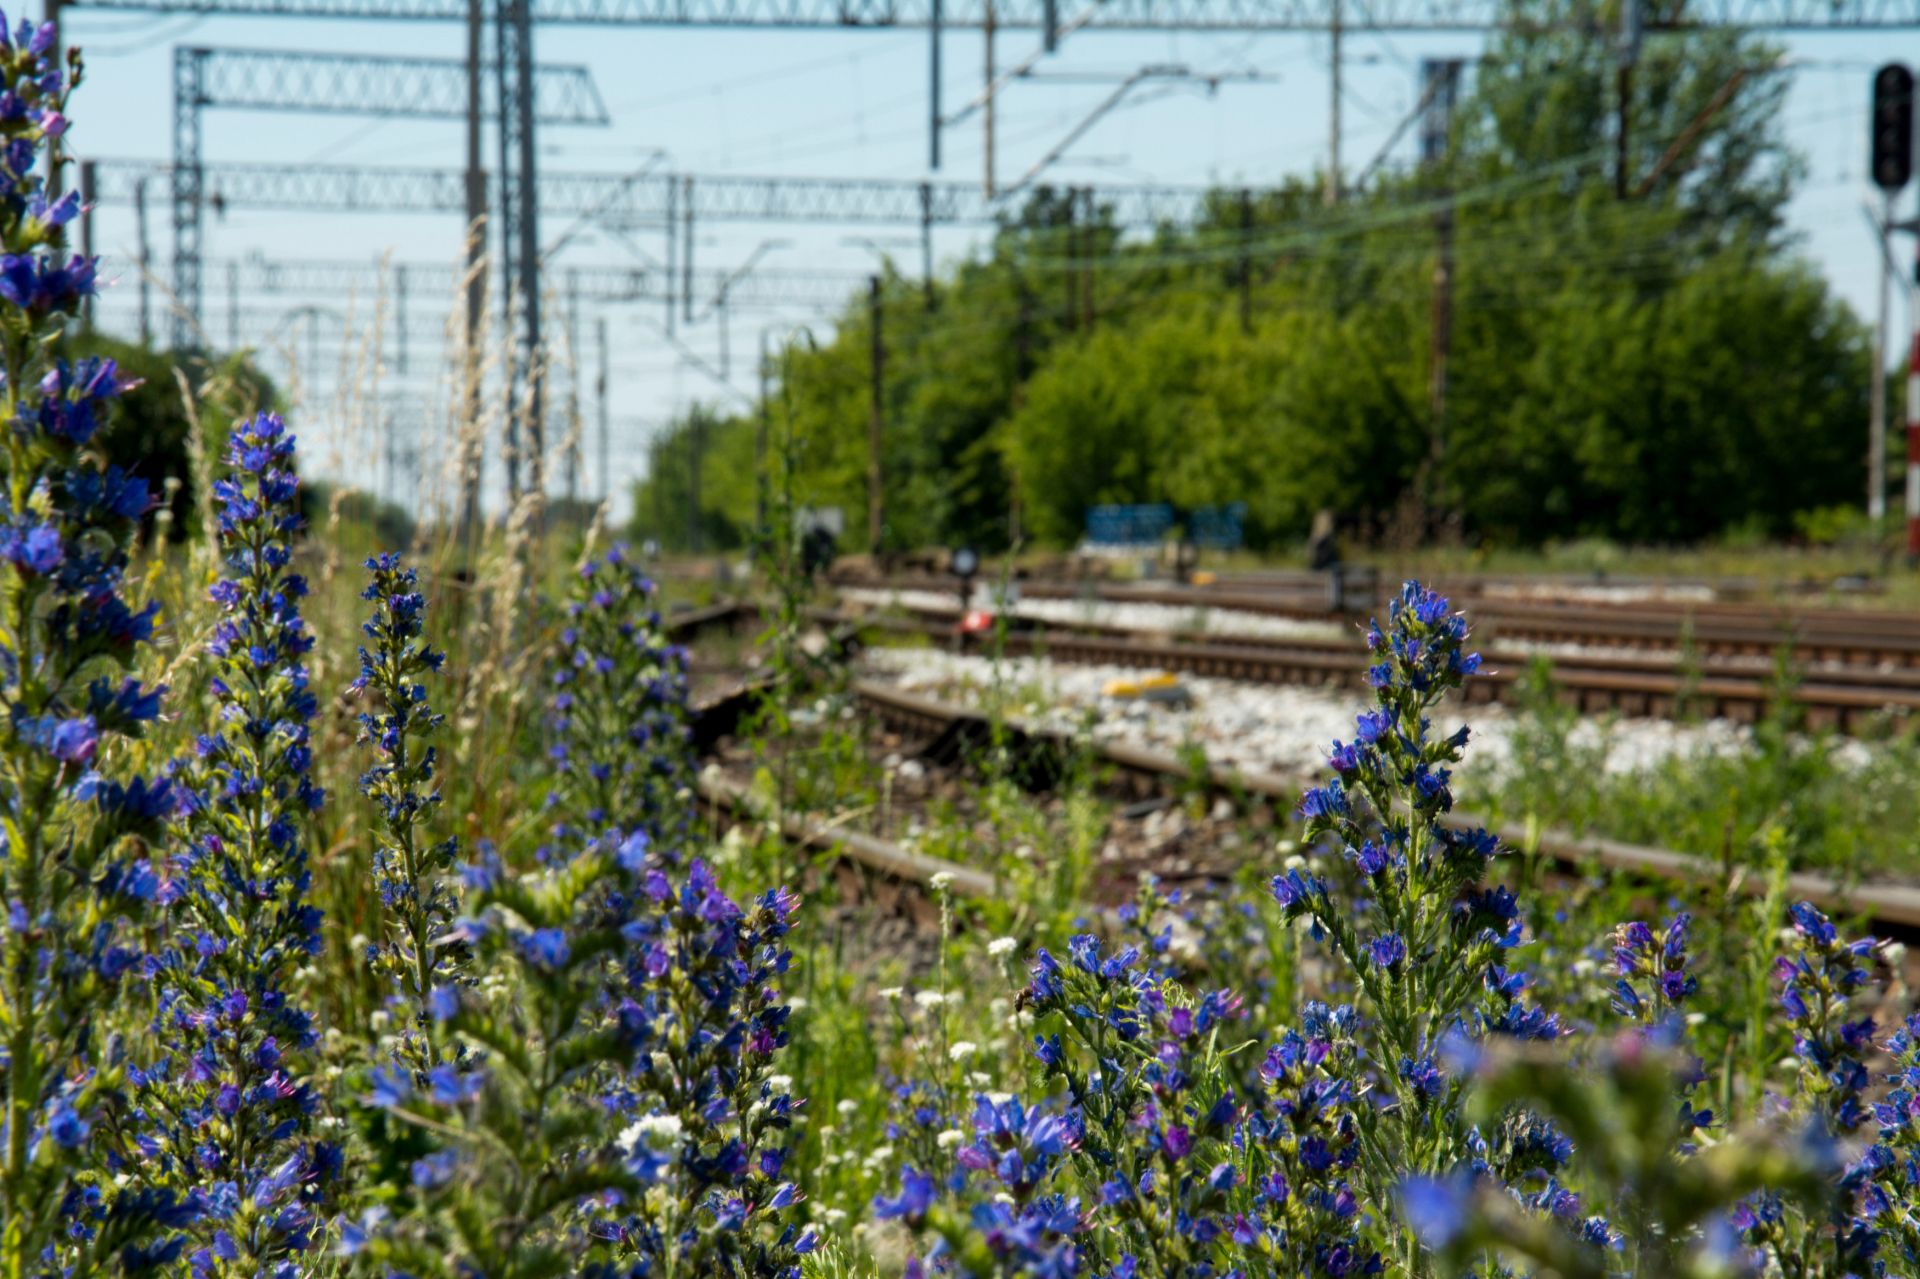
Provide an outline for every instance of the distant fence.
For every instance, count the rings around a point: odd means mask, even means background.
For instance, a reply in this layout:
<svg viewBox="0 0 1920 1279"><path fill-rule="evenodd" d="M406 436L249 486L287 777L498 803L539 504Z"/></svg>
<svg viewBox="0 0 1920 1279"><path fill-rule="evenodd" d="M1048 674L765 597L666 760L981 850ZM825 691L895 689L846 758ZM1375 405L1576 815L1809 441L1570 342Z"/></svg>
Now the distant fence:
<svg viewBox="0 0 1920 1279"><path fill-rule="evenodd" d="M1091 508L1087 514L1086 541L1094 546L1138 546L1162 542L1174 526L1174 509L1169 503L1140 505L1104 505Z"/></svg>
<svg viewBox="0 0 1920 1279"><path fill-rule="evenodd" d="M1206 549L1231 550L1240 548L1244 542L1244 523L1247 507L1245 502L1236 502L1221 506L1212 506L1195 509L1188 518L1188 535L1196 545Z"/></svg>
<svg viewBox="0 0 1920 1279"><path fill-rule="evenodd" d="M1171 503L1131 505L1102 505L1091 508L1087 514L1085 544L1094 547L1129 547L1158 545L1183 522ZM1238 549L1244 543L1244 522L1247 508L1245 502L1197 508L1186 515L1184 523L1188 539L1204 549Z"/></svg>

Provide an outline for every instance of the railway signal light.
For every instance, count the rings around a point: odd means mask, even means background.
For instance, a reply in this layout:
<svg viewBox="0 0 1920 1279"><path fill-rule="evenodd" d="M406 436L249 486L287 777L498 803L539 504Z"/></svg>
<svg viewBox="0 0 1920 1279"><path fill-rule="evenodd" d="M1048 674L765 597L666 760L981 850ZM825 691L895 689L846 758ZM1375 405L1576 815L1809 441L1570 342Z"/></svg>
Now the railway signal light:
<svg viewBox="0 0 1920 1279"><path fill-rule="evenodd" d="M1890 63L1881 67L1875 74L1871 118L1871 166L1873 181L1883 190L1890 193L1903 189L1911 179L1914 159L1914 75L1905 65Z"/></svg>

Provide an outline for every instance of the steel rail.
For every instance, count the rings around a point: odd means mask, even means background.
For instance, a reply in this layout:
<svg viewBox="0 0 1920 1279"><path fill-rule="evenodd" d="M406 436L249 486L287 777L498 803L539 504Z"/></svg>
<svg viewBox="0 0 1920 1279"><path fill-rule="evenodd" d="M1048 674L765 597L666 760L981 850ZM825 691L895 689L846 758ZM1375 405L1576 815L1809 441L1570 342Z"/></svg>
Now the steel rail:
<svg viewBox="0 0 1920 1279"><path fill-rule="evenodd" d="M1359 633L1340 640L1289 636L1244 636L1071 621L1051 623L1051 630L1115 640L1185 639L1193 643L1317 653L1353 661L1364 651ZM1497 669L1519 671L1542 659L1556 670L1577 670L1655 677L1686 673L1675 660L1648 655L1645 649L1605 653L1555 653L1544 650L1492 648L1482 648L1486 664ZM1816 686L1920 690L1920 667L1879 668L1863 665L1826 666L1800 672L1801 682ZM1716 659L1697 672L1701 675L1770 678L1773 671L1772 657L1727 656ZM957 604L945 609L926 605L895 605L900 611L928 620L955 618L959 609Z"/></svg>
<svg viewBox="0 0 1920 1279"><path fill-rule="evenodd" d="M1528 850L1567 867L1597 866L1612 871L1653 878L1698 883L1726 882L1742 895L1763 896L1769 889L1763 876L1729 874L1715 858L1567 831L1549 830L1535 834L1496 829L1472 814L1455 811L1441 819L1449 829L1466 830L1488 827L1508 850ZM1795 899L1807 900L1832 913L1858 913L1908 934L1920 933L1920 886L1905 884L1850 885L1833 877L1810 872L1793 872L1786 877L1786 889ZM857 698L884 720L922 730L969 719L985 721L975 711L904 692L876 681L862 680L853 685ZM1209 783L1220 794L1254 796L1278 806L1291 806L1305 787L1318 783L1318 778L1259 771L1247 772L1215 765L1209 768ZM1132 747L1098 743L1086 745L1108 764L1161 787L1187 783L1193 776L1189 763ZM1014 721L1010 725L1020 732L1066 744L1061 736Z"/></svg>
<svg viewBox="0 0 1920 1279"><path fill-rule="evenodd" d="M1769 658L1786 650L1796 661L1920 668L1920 615L1888 615L1886 619L1859 623L1845 611L1805 615L1782 612L1722 619L1674 606L1651 615L1622 608L1553 606L1488 599L1473 605L1476 633L1487 642L1508 639L1674 650L1690 648L1702 657ZM1234 611L1301 621L1350 622L1362 619L1375 609L1369 602L1343 614L1331 611L1324 596L1275 594L1173 586L1019 580L1016 585L1022 598L1148 604L1192 610ZM846 580L838 584L878 590L917 590L953 593L953 579L922 577L879 582Z"/></svg>
<svg viewBox="0 0 1920 1279"><path fill-rule="evenodd" d="M1177 672L1216 679L1354 690L1363 689L1366 664L1358 647L1341 651L1283 641L1192 642L1081 634L1063 629L1008 630L1002 640L1008 654L1044 656L1064 662ZM1560 699L1583 713L1615 712L1636 717L1675 718L1689 712L1746 724L1758 723L1782 694L1768 680L1685 673L1671 666L1664 671L1624 671L1587 666L1579 659L1550 659ZM1808 727L1858 734L1913 717L1920 711L1920 687L1857 687L1809 680L1790 689ZM1529 659L1515 654L1513 666L1492 665L1468 685L1464 695L1469 704L1512 701L1519 692ZM952 635L952 627L924 620L831 614L821 619L873 628L939 636Z"/></svg>
<svg viewBox="0 0 1920 1279"><path fill-rule="evenodd" d="M1723 883L1745 896L1760 896L1770 890L1765 877L1731 873L1715 858L1571 831L1517 832L1493 829L1501 844L1573 868L1596 866L1612 872L1689 883ZM956 895L978 899L1003 898L1006 886L987 872L900 848L890 842L799 814L789 814L780 825L783 836L808 847L824 850L892 878L928 887L934 876L944 874ZM1793 872L1784 883L1789 894L1833 913L1862 914L1888 931L1920 937L1920 886L1902 883L1854 884L1813 872ZM931 738L969 722L983 735L988 721L976 711L903 691L875 680L856 680L851 687L857 700L884 721ZM1193 772L1189 762L1123 744L1070 742L1065 736L1013 720L1007 727L1015 733L1048 743L1056 750L1089 749L1139 787L1158 792L1191 782ZM1255 797L1277 807L1291 806L1314 777L1209 765L1207 782L1216 794ZM711 628L731 627L756 612L750 604L731 602L672 615L664 621L668 631L683 642ZM764 821L771 815L753 805L744 787L708 770L697 779L699 799L715 811ZM1442 819L1453 830L1487 827L1485 820L1457 811ZM1103 927L1111 927L1115 916L1104 909L1096 914Z"/></svg>

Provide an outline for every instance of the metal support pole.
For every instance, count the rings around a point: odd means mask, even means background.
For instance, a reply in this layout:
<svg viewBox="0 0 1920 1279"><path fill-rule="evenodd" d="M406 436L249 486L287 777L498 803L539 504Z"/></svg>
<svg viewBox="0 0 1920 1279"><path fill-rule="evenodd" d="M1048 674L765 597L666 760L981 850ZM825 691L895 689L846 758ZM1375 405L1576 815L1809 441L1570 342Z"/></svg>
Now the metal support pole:
<svg viewBox="0 0 1920 1279"><path fill-rule="evenodd" d="M1920 219L1915 220L1915 276L1909 287L1910 344L1906 396L1907 418L1907 463L1905 505L1907 520L1907 558L1910 565L1920 562Z"/></svg>
<svg viewBox="0 0 1920 1279"><path fill-rule="evenodd" d="M1083 188L1082 195L1085 208L1084 224L1090 228L1090 251L1087 256L1082 274L1082 327L1092 328L1096 314L1095 289L1098 255L1100 249L1098 224L1096 218L1096 208L1091 188Z"/></svg>
<svg viewBox="0 0 1920 1279"><path fill-rule="evenodd" d="M96 170L94 160L82 160L79 167L80 196L82 201L79 222L79 254L85 259L95 258L93 214L96 186ZM91 329L94 317L94 298L89 296L83 300L81 318L82 326ZM57 0L49 0L49 15L58 13Z"/></svg>
<svg viewBox="0 0 1920 1279"><path fill-rule="evenodd" d="M759 382L759 396L756 423L754 461L756 493L755 498L755 527L757 535L763 545L769 543L768 512L770 481L767 471L768 441L770 430L770 392L768 332L763 328L760 333L758 374Z"/></svg>
<svg viewBox="0 0 1920 1279"><path fill-rule="evenodd" d="M1447 422L1452 319L1452 284L1454 219L1451 184L1444 171L1449 148L1452 111L1456 100L1461 61L1455 60L1428 60L1422 63L1424 111L1422 126L1422 159L1425 169L1436 176L1440 201L1432 217L1436 241L1432 285L1429 381L1430 446L1426 499L1429 515L1437 518L1447 505L1444 478L1448 426Z"/></svg>
<svg viewBox="0 0 1920 1279"><path fill-rule="evenodd" d="M677 311L675 304L674 289L677 276L676 268L677 216L678 195L681 184L669 177L666 189L667 198L665 224L666 243L665 250L665 282L662 292L665 302L666 333L670 337L674 335Z"/></svg>
<svg viewBox="0 0 1920 1279"><path fill-rule="evenodd" d="M133 190L136 224L136 248L139 271L138 295L139 303L139 331L142 348L151 348L153 341L151 318L151 284L152 268L147 211L147 179L143 177L136 179Z"/></svg>
<svg viewBox="0 0 1920 1279"><path fill-rule="evenodd" d="M934 256L932 230L932 214L933 196L931 184L924 182L920 186L921 217L920 221L925 311L931 313L937 310L937 302L934 275Z"/></svg>
<svg viewBox="0 0 1920 1279"><path fill-rule="evenodd" d="M1079 312L1078 305L1080 257L1080 247L1076 217L1079 195L1078 188L1069 186L1065 194L1065 245L1066 267L1062 274L1066 290L1062 327L1070 331L1078 328Z"/></svg>
<svg viewBox="0 0 1920 1279"><path fill-rule="evenodd" d="M689 482L687 514L688 551L698 554L703 548L703 531L701 525L701 499L703 455L705 439L705 415L696 411L690 419L688 428L689 468L688 478Z"/></svg>
<svg viewBox="0 0 1920 1279"><path fill-rule="evenodd" d="M1237 266L1240 307L1240 323L1243 334L1250 335L1252 331L1251 244L1253 222L1252 192L1244 187L1239 194L1239 215L1240 241Z"/></svg>
<svg viewBox="0 0 1920 1279"><path fill-rule="evenodd" d="M613 487L611 471L610 438L607 322L605 316L597 316L595 324L598 368L595 383L596 395L599 493L602 503L610 501Z"/></svg>
<svg viewBox="0 0 1920 1279"><path fill-rule="evenodd" d="M1642 27L1639 0L1622 0L1620 16L1621 27L1616 55L1615 95L1616 99L1615 177L1616 199L1627 199L1631 187L1631 116L1633 75L1641 45Z"/></svg>
<svg viewBox="0 0 1920 1279"><path fill-rule="evenodd" d="M870 362L870 405L868 441L868 542L870 552L876 556L881 552L884 512L883 483L884 372L885 356L883 321L882 280L876 275L869 279Z"/></svg>
<svg viewBox="0 0 1920 1279"><path fill-rule="evenodd" d="M519 261L524 325L523 358L528 372L527 419L530 486L536 494L544 494L545 438L544 405L545 362L541 327L536 118L531 0L511 0L517 38L515 75L517 91L514 109L518 125L518 187Z"/></svg>
<svg viewBox="0 0 1920 1279"><path fill-rule="evenodd" d="M929 25L930 52L929 107L929 169L939 171L941 164L942 102L942 46L943 0L930 0Z"/></svg>
<svg viewBox="0 0 1920 1279"><path fill-rule="evenodd" d="M694 242L695 226L694 203L694 178L689 174L683 178L683 191L682 264L683 284L682 288L683 318L688 325L693 324L694 288Z"/></svg>
<svg viewBox="0 0 1920 1279"><path fill-rule="evenodd" d="M653 496L653 526L656 538L664 546L666 540L665 501L663 482L664 441L662 437L663 428L656 428L651 443L648 476L648 482Z"/></svg>
<svg viewBox="0 0 1920 1279"><path fill-rule="evenodd" d="M466 241L465 328L461 362L461 405L459 471L461 525L470 539L478 529L481 472L484 466L483 396L486 229L488 201L483 163L484 61L484 0L468 0L466 17L467 109L465 148L465 195Z"/></svg>
<svg viewBox="0 0 1920 1279"><path fill-rule="evenodd" d="M65 65L64 35L62 18L63 0L44 0L44 22L52 28L52 39L48 51L54 66L64 73ZM63 173L61 165L55 163L50 166L46 182L46 195L49 201L61 193ZM56 155L61 153L56 142Z"/></svg>
<svg viewBox="0 0 1920 1279"><path fill-rule="evenodd" d="M570 511L578 503L582 421L580 402L580 376L581 360L579 326L579 268L569 268L567 275L567 311L566 320L569 364L568 391L569 396L565 466L566 497Z"/></svg>
<svg viewBox="0 0 1920 1279"><path fill-rule="evenodd" d="M1342 77L1342 0L1332 0L1329 31L1330 41L1330 83L1329 160L1324 191L1324 203L1330 207L1338 204L1342 195L1341 154Z"/></svg>
<svg viewBox="0 0 1920 1279"><path fill-rule="evenodd" d="M396 369L399 374L405 375L408 369L407 282L407 268L405 264L394 264L394 312L396 351Z"/></svg>
<svg viewBox="0 0 1920 1279"><path fill-rule="evenodd" d="M512 19L512 0L497 0L495 11L495 61L498 163L497 187L499 207L500 247L498 256L504 340L502 352L502 395L505 409L504 430L505 474L509 505L518 502L522 488L519 395L521 369L515 329L520 310L514 293L518 282L516 228L519 215L519 192L515 180L516 158L514 140L516 126L514 70L514 23Z"/></svg>
<svg viewBox="0 0 1920 1279"><path fill-rule="evenodd" d="M1868 517L1877 528L1885 518L1887 489L1886 458L1887 398L1886 394L1887 340L1890 324L1892 265L1888 229L1892 220L1893 200L1891 193L1883 191L1880 216L1875 220L1875 231L1878 238L1879 286L1872 361L1868 461Z"/></svg>
<svg viewBox="0 0 1920 1279"><path fill-rule="evenodd" d="M984 192L987 198L992 199L996 193L994 60L995 46L995 15L994 0L984 0L983 27L985 98L983 106L984 160Z"/></svg>
<svg viewBox="0 0 1920 1279"><path fill-rule="evenodd" d="M197 344L195 331L201 311L203 231L202 108L204 97L203 65L205 50L181 47L175 49L174 76L173 160L170 174L173 233L175 308L172 323L172 346L177 350L188 350Z"/></svg>
<svg viewBox="0 0 1920 1279"><path fill-rule="evenodd" d="M1058 0L1043 0L1043 50L1050 55L1057 50L1059 38Z"/></svg>
<svg viewBox="0 0 1920 1279"><path fill-rule="evenodd" d="M1448 202L1434 212L1436 249L1432 289L1429 402L1431 423L1432 501L1436 513L1445 506L1443 474L1447 444L1447 419L1452 319L1453 213Z"/></svg>
<svg viewBox="0 0 1920 1279"><path fill-rule="evenodd" d="M1023 385L1033 372L1033 294L1023 271L1016 265L1014 269L1014 280L1017 297L1017 310L1015 336L1015 385Z"/></svg>

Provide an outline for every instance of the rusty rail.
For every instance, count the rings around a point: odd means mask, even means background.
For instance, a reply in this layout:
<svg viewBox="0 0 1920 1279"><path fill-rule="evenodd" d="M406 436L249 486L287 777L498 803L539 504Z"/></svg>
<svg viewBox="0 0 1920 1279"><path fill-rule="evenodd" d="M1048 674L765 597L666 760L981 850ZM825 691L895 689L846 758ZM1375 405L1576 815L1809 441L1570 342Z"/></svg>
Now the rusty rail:
<svg viewBox="0 0 1920 1279"><path fill-rule="evenodd" d="M895 879L926 885L936 874L946 874L956 896L991 899L1005 896L1005 886L989 873L901 848L884 840L794 813L781 824L784 836L801 845L825 850ZM1611 871L1682 882L1715 883L1728 878L1713 858L1570 831L1550 830L1530 835L1495 829L1502 844L1514 849L1531 848L1535 854L1570 867L1598 866ZM1858 913L1902 935L1920 934L1920 886L1905 884L1852 885L1809 871L1787 876L1788 893L1834 913ZM856 698L884 721L931 738L971 720L983 736L987 721L972 710L898 690L881 682L861 680L852 685ZM1171 756L1115 743L1089 745L1070 741L1065 736L1013 720L1008 730L1063 751L1091 748L1105 764L1155 793L1194 780L1189 765ZM1318 780L1308 776L1209 765L1207 783L1217 794L1254 796L1277 807L1290 807L1303 788ZM765 820L768 814L756 810L745 787L709 770L697 779L699 800L716 812ZM1733 890L1756 897L1768 889L1764 878L1735 874ZM1486 826L1484 820L1457 811L1444 819L1452 829Z"/></svg>
<svg viewBox="0 0 1920 1279"><path fill-rule="evenodd" d="M1059 661L1181 672L1210 678L1340 689L1362 688L1365 668L1361 646L1305 640L1168 640L1106 629L1096 633L1054 627L1046 630L1012 629L1004 637L1004 651L1018 655L1043 655ZM1584 713L1617 712L1628 716L1675 717L1687 712L1749 724L1759 722L1778 698L1777 690L1765 678L1740 678L1709 670L1690 674L1673 663L1549 656L1560 700ZM1855 671L1829 680L1826 672L1813 672L1791 691L1808 727L1854 734L1912 720L1920 709L1920 679L1901 671L1880 680ZM1481 675L1467 685L1463 697L1470 705L1513 700L1532 654L1490 651ZM822 613L820 620L890 631L945 636L953 634L950 625L937 620Z"/></svg>
<svg viewBox="0 0 1920 1279"><path fill-rule="evenodd" d="M1475 599L1470 612L1477 631L1485 641L1564 642L1649 650L1677 650L1687 645L1704 658L1768 658L1786 647L1797 662L1832 662L1920 670L1920 614L1865 610L1789 610L1772 606L1712 605L1659 601L1623 606L1494 598ZM1301 621L1350 622L1366 616L1366 607L1345 615L1329 611L1323 592L1295 594L1218 587L1022 580L1017 583L1023 598L1153 604L1184 609L1234 611ZM857 583L869 589L953 592L952 579L917 578Z"/></svg>
<svg viewBox="0 0 1920 1279"><path fill-rule="evenodd" d="M1710 884L1726 878L1720 865L1711 858L1574 832L1549 830L1532 837L1498 828L1494 832L1508 849L1532 848L1534 852L1560 864L1575 867L1591 865L1651 878ZM1901 884L1849 886L1831 877L1797 871L1786 878L1789 893L1833 913L1859 913L1906 933L1920 932L1920 887ZM959 720L981 718L973 711L901 691L873 681L857 681L854 694L884 720L922 730L942 728ZM1259 771L1245 772L1216 765L1210 768L1210 783L1219 793L1252 795L1279 806L1290 806L1304 788L1317 782L1313 777ZM1092 750L1107 764L1161 787L1191 777L1190 767L1173 757L1115 744L1094 744L1082 748ZM1762 895L1768 886L1760 876L1734 876L1733 889L1748 895ZM1472 829L1488 824L1473 815L1456 812L1443 819L1451 829ZM1069 745L1059 735L1014 720L1010 725L1021 733Z"/></svg>

